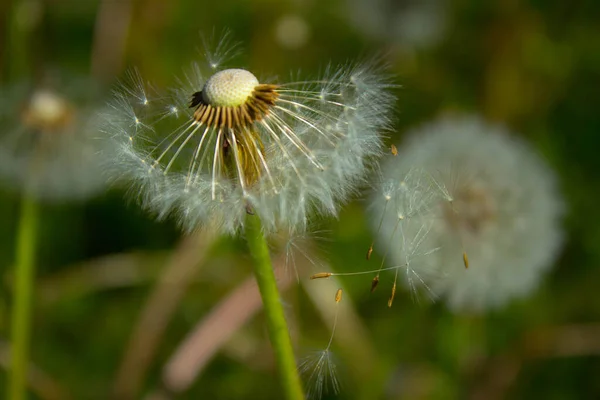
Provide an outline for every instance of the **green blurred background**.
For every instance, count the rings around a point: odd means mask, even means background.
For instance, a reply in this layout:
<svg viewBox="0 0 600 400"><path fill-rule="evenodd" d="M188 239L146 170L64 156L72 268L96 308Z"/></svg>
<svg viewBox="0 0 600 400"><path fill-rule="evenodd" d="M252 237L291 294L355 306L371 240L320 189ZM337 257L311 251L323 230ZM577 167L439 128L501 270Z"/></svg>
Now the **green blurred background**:
<svg viewBox="0 0 600 400"><path fill-rule="evenodd" d="M201 56L201 36L229 29L242 50L235 63L260 75L288 77L291 72L317 73L327 65L381 54L391 66L399 84L396 129L388 143L398 143L404 131L449 110L479 113L493 121L501 121L533 143L557 172L569 208L564 223L567 239L560 259L535 293L500 310L479 316L452 315L441 302L416 301L405 291L399 292L392 308L386 306L388 295L383 289L369 296L370 278L348 278L337 282L308 281L307 276L320 270L355 271L371 268L363 256L372 239L361 198L345 207L338 220L318 220L314 228L324 232L297 243L301 252L323 265L314 266L298 253L299 283L293 275L284 297L299 360L326 346L333 321L335 289L342 284L346 291L332 348L342 392L336 397L331 391L322 398L358 399L535 398L553 399L600 398L600 174L598 158L600 123L600 1L491 1L293 0L215 1L171 0L4 0L0 6L1 75L6 80L38 76L51 69L67 76L92 74L110 88L128 67L137 67L145 78L161 85L173 84L184 67ZM216 350L195 381L177 386L177 372L167 373L170 358L190 332L252 274L244 244L237 238L220 238L207 250L183 240L173 221L157 222L124 199L122 191L115 190L83 203L44 205L41 225L32 353L36 399L149 399L170 398L189 399L281 399L263 320L259 313L245 324L237 323L252 295L247 294L220 313L211 331L220 337L233 320L231 337ZM19 208L19 194L0 188L0 363L6 369L16 218ZM124 355L136 344L143 355L123 368ZM145 343L147 332L159 332L165 324L164 335ZM145 329L133 329L143 313L147 314ZM273 242L275 258L282 247ZM4 387L6 374L0 373L0 386ZM15 29L23 40L13 41Z"/></svg>

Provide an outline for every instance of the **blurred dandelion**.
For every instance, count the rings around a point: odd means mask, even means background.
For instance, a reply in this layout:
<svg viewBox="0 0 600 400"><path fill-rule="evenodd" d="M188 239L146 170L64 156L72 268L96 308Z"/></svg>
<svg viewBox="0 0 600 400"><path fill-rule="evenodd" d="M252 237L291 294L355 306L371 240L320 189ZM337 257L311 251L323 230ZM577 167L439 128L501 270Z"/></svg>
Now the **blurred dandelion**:
<svg viewBox="0 0 600 400"><path fill-rule="evenodd" d="M132 73L129 82L116 91L104 130L120 144L110 167L114 175L132 179L140 190L141 204L161 217L174 213L187 231L206 223L223 232L234 233L242 227L247 212L256 213L262 221L265 231L272 232L282 226L299 228L306 225L309 212L313 210L335 215L341 202L347 199L364 177L371 159L381 152L381 132L389 127L394 97L390 92L391 85L384 72L376 63L327 68L323 77L316 80L260 82L253 73L243 69L226 69L223 65L230 54L230 44L220 43L215 52L206 51L206 69L196 63L178 88L163 96L154 95L137 73Z"/></svg>
<svg viewBox="0 0 600 400"><path fill-rule="evenodd" d="M39 87L29 91L25 85L14 85L1 92L0 99L0 120L3 128L0 134L0 177L9 185L27 191L29 195L41 200L60 201L85 198L97 193L105 188L105 179L100 169L100 160L103 152L102 146L109 143L97 140L99 126L96 114L101 108L94 102L97 98L98 88L90 82L81 79ZM60 90L53 89L60 86Z"/></svg>
<svg viewBox="0 0 600 400"><path fill-rule="evenodd" d="M415 270L421 278L421 283L443 298L454 311L479 311L504 305L511 299L525 296L535 288L557 255L562 241L560 221L563 211L563 202L553 173L528 145L500 127L491 125L476 117L448 117L427 125L413 133L407 144L400 149L398 157L389 159L382 168L387 183L380 191L391 193L382 200L380 194L373 198L372 220L378 239L395 262L408 265L406 257L407 248L405 238L411 238L412 246L431 250ZM400 215L396 210L390 210L385 198L402 197L406 215L418 215L414 223L403 227L399 240L388 241L399 229L393 214ZM408 175L414 176L416 170L419 177L406 199L399 190ZM392 183L401 178L399 186Z"/></svg>

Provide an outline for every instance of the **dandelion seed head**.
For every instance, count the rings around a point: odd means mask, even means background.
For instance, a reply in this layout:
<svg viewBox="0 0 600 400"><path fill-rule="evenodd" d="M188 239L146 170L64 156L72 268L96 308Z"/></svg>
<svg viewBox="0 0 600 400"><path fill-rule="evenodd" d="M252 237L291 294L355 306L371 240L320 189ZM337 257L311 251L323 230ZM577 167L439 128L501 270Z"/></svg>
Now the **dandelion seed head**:
<svg viewBox="0 0 600 400"><path fill-rule="evenodd" d="M141 191L140 200L143 206L161 217L176 214L185 230L192 230L201 225L209 224L232 234L241 228L248 208L259 215L267 232L273 232L283 227L301 228L307 224L309 214L315 212L336 215L340 205L355 192L375 157L381 154L381 133L389 128L394 97L385 70L373 63L328 68L324 75L314 80L262 82L253 73L243 69L224 69L214 72L209 56L204 67L197 63L169 94L152 95L137 72L118 90L105 118L105 133L123 145L107 168L115 175L131 179ZM143 93L149 100L148 106L141 107L136 101ZM165 114L165 103L177 106L179 112ZM131 124L132 116L141 122Z"/></svg>
<svg viewBox="0 0 600 400"><path fill-rule="evenodd" d="M446 117L416 130L401 149L397 158L389 159L382 168L387 179L402 178L410 171L419 171L418 186L422 189L409 191L422 200L420 210L412 224L404 226L403 237L415 238L425 225L427 233L419 247L438 250L423 257L423 262L413 268L427 285L455 311L478 312L502 306L512 299L526 296L534 290L556 257L561 246L563 236L560 222L564 206L553 172L528 145L501 127L489 124L476 117ZM397 242L388 249L394 262L404 263L406 259L404 245ZM378 237L383 241L391 236L395 226L392 219L386 218Z"/></svg>

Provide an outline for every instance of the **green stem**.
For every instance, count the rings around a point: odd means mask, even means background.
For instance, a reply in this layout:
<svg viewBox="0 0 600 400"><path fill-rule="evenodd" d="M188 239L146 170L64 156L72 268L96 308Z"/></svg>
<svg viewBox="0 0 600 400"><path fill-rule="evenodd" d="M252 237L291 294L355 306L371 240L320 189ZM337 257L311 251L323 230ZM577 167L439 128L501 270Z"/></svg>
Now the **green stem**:
<svg viewBox="0 0 600 400"><path fill-rule="evenodd" d="M264 311L266 318L270 340L274 351L279 372L287 400L305 400L293 352L291 341L280 298L266 240L263 234L261 222L257 215L247 215L245 234L249 249L254 261L254 271L262 299Z"/></svg>
<svg viewBox="0 0 600 400"><path fill-rule="evenodd" d="M38 204L30 195L25 194L22 201L16 248L16 261L14 281L14 298L11 316L11 341L12 345L9 375L8 400L22 400L26 398L26 386L29 361L29 347L31 327L32 302L33 292L35 255L38 218Z"/></svg>

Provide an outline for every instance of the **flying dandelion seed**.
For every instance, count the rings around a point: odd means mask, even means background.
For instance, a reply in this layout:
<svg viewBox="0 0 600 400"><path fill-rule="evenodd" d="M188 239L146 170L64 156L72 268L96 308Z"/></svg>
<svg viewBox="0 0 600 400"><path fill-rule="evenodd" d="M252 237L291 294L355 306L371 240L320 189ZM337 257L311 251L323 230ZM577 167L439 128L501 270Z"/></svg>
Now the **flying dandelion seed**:
<svg viewBox="0 0 600 400"><path fill-rule="evenodd" d="M390 158L382 168L387 179L393 180L417 169L422 171L421 176L428 176L429 186L423 185L426 200L418 221L404 229L403 236L414 237L428 224L427 234L417 247L440 250L429 254L415 270L436 295L441 296L454 311L479 311L504 305L511 299L525 296L534 290L558 253L562 240L560 221L563 211L563 204L553 173L528 145L497 126L490 125L475 117L453 118L449 117L427 125L413 133L407 144L400 149L398 157ZM391 218L383 218L383 225L376 236L383 244L397 230L395 221ZM394 262L406 263L404 244L393 241L386 248ZM386 206L379 199L372 213L373 225L376 229L381 213L386 213Z"/></svg>
<svg viewBox="0 0 600 400"><path fill-rule="evenodd" d="M41 86L32 89L21 85L14 85L2 91L0 97L0 122L3 128L0 134L0 177L9 185L29 192L29 194L43 200L56 201L85 198L97 193L105 188L105 180L100 168L102 154L108 152L108 143L97 141L99 124L96 115L100 108L94 102L98 88L86 80L73 80L54 85Z"/></svg>
<svg viewBox="0 0 600 400"><path fill-rule="evenodd" d="M331 348L337 325L339 309L338 306L342 299L342 289L337 289L335 296L336 310L330 338L325 349L305 358L299 365L299 370L306 379L307 393L307 398L312 399L320 399L326 393L338 394L340 390L340 384L337 376L337 372Z"/></svg>
<svg viewBox="0 0 600 400"><path fill-rule="evenodd" d="M206 58L210 75L205 75L199 65L195 65L191 74L186 75L185 83L166 96L153 96L138 74L132 73L129 84L119 89L107 115L105 131L121 144L111 167L114 175L130 178L138 185L142 205L162 217L175 214L186 231L208 224L222 231L233 233L241 229L246 212L258 214L266 231L271 232L282 226L306 227L308 213L313 210L335 215L341 202L345 201L362 181L373 157L382 154L380 134L389 127L394 97L389 91L392 87L382 69L373 63L327 69L323 77L317 80L263 82L246 69L223 67L223 57L211 52ZM221 53L228 46L220 44Z"/></svg>
<svg viewBox="0 0 600 400"><path fill-rule="evenodd" d="M380 232L380 237L385 237L387 241L384 254L380 265L371 287L372 292L379 281L381 272L391 268L395 274L387 307L391 307L395 296L399 277L408 286L414 299L419 300L419 292L423 290L432 300L436 298L435 292L431 289L429 280L437 275L437 270L431 271L423 268L428 262L428 258L439 250L439 246L434 248L428 239L433 223L419 216L409 219L397 218L394 224L384 224ZM392 258L391 267L384 267L390 264L388 257Z"/></svg>
<svg viewBox="0 0 600 400"><path fill-rule="evenodd" d="M378 287L381 281L379 276L383 272L390 271L394 272L394 279L390 288L391 294L388 300L388 306L391 307L396 294L398 278L402 278L408 285L414 298L418 299L419 293L423 288L432 299L436 297L423 275L432 273L421 269L421 265L428 260L429 255L439 250L439 247L430 247L427 239L432 227L432 222L426 217L430 215L430 206L434 199L434 194L428 176L418 169L409 169L406 174L395 179L380 177L372 201L371 214L378 216L371 219L374 224L376 233L375 237L367 251L367 260L371 260L374 247L381 245L385 250L378 268L353 272L320 272L312 275L309 279L317 279L328 278L332 276L352 276L373 275L370 288L371 293ZM400 257L392 257L392 263L388 261L388 256L393 256L391 248L397 251Z"/></svg>
<svg viewBox="0 0 600 400"><path fill-rule="evenodd" d="M402 254L401 263L394 259L392 263L387 261L389 250L383 256L378 268L367 270L351 272L321 272L311 275L309 279L324 279L334 276L358 276L369 275L374 276L371 281L370 289L371 293L380 285L380 273L390 271L394 272L394 279L390 289L390 296L387 302L388 307L392 306L397 290L397 285L399 278L403 279L409 287L414 300L419 300L419 293L424 290L431 299L435 299L435 294L425 279L425 275L432 272L422 270L422 263L427 262L428 256L439 250L439 248L426 248L426 239L431 229L431 224L427 224L419 219L411 219L405 220L396 220L393 231L387 238L386 244L388 249L392 246L397 246ZM419 229L412 229L411 225L416 221Z"/></svg>

